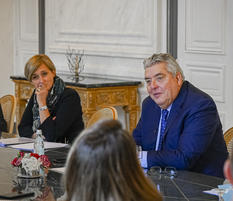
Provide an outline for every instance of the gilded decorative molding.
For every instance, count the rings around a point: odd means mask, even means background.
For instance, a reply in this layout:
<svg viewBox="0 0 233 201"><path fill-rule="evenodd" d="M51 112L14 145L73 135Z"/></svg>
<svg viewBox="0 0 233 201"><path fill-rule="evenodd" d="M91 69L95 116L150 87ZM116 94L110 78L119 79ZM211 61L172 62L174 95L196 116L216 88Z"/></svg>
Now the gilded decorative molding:
<svg viewBox="0 0 233 201"><path fill-rule="evenodd" d="M23 84L20 86L20 90L21 98L25 99L29 99L31 96L33 92L34 88L25 84Z"/></svg>

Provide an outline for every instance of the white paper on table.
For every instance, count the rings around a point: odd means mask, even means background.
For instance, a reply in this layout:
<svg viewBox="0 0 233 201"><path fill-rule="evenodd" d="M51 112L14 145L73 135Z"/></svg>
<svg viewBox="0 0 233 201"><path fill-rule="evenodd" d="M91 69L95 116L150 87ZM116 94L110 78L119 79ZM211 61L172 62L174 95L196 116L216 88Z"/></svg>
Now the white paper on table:
<svg viewBox="0 0 233 201"><path fill-rule="evenodd" d="M10 145L19 144L30 143L34 142L34 139L30 138L23 137L20 137L16 138L10 138L0 139L0 147L4 147Z"/></svg>
<svg viewBox="0 0 233 201"><path fill-rule="evenodd" d="M26 143L28 144L24 144L10 145L9 147L22 150L33 151L34 149L33 143ZM64 147L69 145L62 143L50 142L46 142L45 140L44 144L44 148L46 149L55 148L59 148Z"/></svg>
<svg viewBox="0 0 233 201"><path fill-rule="evenodd" d="M65 170L65 167L60 167L58 168L52 168L48 170L56 172L63 174L64 174Z"/></svg>
<svg viewBox="0 0 233 201"><path fill-rule="evenodd" d="M218 196L220 192L224 193L223 194L223 196L226 196L224 197L228 199L223 199L226 200L231 200L233 193L232 185L230 184L224 184L222 185L218 185L218 188L216 188L209 190L204 191L202 192L207 193L209 194ZM223 192L221 191L223 191L225 192ZM227 198L228 196L229 198Z"/></svg>
<svg viewBox="0 0 233 201"><path fill-rule="evenodd" d="M205 193L218 196L219 189L218 188L214 188L214 189L203 191Z"/></svg>

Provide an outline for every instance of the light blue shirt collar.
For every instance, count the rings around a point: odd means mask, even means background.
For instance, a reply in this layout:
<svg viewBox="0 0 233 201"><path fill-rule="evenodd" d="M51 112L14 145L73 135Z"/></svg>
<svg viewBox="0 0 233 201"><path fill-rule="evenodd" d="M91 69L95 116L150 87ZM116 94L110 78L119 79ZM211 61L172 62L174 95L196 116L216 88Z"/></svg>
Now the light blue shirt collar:
<svg viewBox="0 0 233 201"><path fill-rule="evenodd" d="M169 108L166 108L170 114L170 112L172 107L172 104L167 107ZM162 108L161 111L162 113Z"/></svg>

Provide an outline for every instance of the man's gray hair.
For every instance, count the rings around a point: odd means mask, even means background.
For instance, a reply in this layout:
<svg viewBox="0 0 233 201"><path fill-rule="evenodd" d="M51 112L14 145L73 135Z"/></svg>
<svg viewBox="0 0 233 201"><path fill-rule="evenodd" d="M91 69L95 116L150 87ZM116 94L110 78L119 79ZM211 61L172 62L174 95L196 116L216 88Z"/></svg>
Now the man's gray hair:
<svg viewBox="0 0 233 201"><path fill-rule="evenodd" d="M144 69L145 69L159 63L164 62L167 64L167 70L173 74L173 76L176 76L177 72L181 72L180 73L182 77L182 81L183 79L184 81L185 77L181 68L177 62L176 62L175 58L170 55L171 54L164 53L161 53L157 54L153 54L151 57L144 59L143 63L144 65Z"/></svg>

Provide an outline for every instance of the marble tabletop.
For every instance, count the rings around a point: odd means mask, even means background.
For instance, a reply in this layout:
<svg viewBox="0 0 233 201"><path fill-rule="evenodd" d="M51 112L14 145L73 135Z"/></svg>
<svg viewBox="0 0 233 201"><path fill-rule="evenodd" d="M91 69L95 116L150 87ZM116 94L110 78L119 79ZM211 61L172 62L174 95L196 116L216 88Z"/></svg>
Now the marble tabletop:
<svg viewBox="0 0 233 201"><path fill-rule="evenodd" d="M162 195L164 201L195 201L218 200L217 196L206 194L202 192L205 190L209 190L215 188L219 185L223 183L224 180L221 178L210 176L188 171L177 171L177 176L174 178L170 178L163 175L157 176L150 176L146 174L155 184L157 188ZM0 148L0 155L1 159L0 168L0 173L1 177L0 182L0 194L19 190L24 192L31 191L36 192L36 196L29 198L25 198L21 200L34 200L40 196L41 200L48 195L48 192L52 193L55 198L62 196L64 192L64 188L62 180L62 174L56 172L50 171L49 172L46 178L36 179L38 180L28 179L21 179L17 177L17 173L16 169L11 166L10 161L15 157L19 150L8 148ZM63 167L68 153L69 147L65 148L53 149L46 151L46 155L48 155L53 167Z"/></svg>
<svg viewBox="0 0 233 201"><path fill-rule="evenodd" d="M175 178L171 178L163 175L157 176L149 176L150 180L151 178L154 184L155 183L157 188L162 195L163 197L163 201L201 201L218 200L218 197L210 194L203 193L203 191L210 190L214 188L217 188L218 185L223 184L224 180L224 179L197 173L188 171L177 171L177 175Z"/></svg>
<svg viewBox="0 0 233 201"><path fill-rule="evenodd" d="M66 84L66 85L73 86L88 88L110 87L119 86L137 86L141 84L141 82L139 81L128 80L118 79L103 78L99 77L94 77L80 76L79 78L75 78L75 77L71 75L59 74L58 76L62 78ZM27 79L23 76L11 76L9 77L13 80L25 80Z"/></svg>

